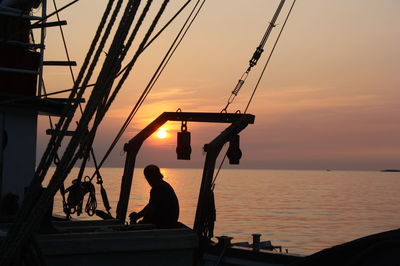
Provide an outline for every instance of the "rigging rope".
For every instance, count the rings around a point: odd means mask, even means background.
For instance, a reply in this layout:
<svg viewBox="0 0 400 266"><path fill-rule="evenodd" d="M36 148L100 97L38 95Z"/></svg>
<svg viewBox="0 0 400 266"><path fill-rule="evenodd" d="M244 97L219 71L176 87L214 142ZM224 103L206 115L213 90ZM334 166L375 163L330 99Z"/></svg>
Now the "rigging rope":
<svg viewBox="0 0 400 266"><path fill-rule="evenodd" d="M57 11L51 13L32 24L33 25L31 26L36 25L44 21L45 21L52 16L59 12L60 12L65 9L69 7L79 1L80 0L75 0L71 2L61 8Z"/></svg>
<svg viewBox="0 0 400 266"><path fill-rule="evenodd" d="M0 105L10 104L28 100L33 100L43 98L47 98L48 96L65 93L67 92L71 92L73 90L72 88L70 89L61 90L54 92L42 94L39 96L35 96L17 97L5 100L0 101ZM92 87L95 85L93 84L88 84L86 87L87 88ZM77 88L80 89L81 87ZM43 80L42 81L43 83Z"/></svg>
<svg viewBox="0 0 400 266"><path fill-rule="evenodd" d="M66 199L65 195L66 191L63 184L60 188L60 193L62 197L63 205L64 212L66 213L68 219L70 217L70 213L71 213L68 209L68 204L66 203ZM63 43L64 49L67 59L69 63L71 62L67 45L63 29L61 25L59 25L59 28ZM91 151L91 155L93 159L95 168L96 168L96 172L100 172L99 171L93 149L92 147L90 150ZM58 9L56 4L56 0L53 0L53 3L56 15L58 22L60 22L59 10ZM69 69L71 77L73 84L75 84L75 77L72 68L72 66L73 65L69 64ZM79 109L81 114L83 113L83 109L81 104L79 101ZM51 123L51 129L53 129L51 118L49 115L50 125ZM56 155L55 160L59 161L58 155ZM106 203L103 205L107 205L109 206L110 205ZM100 176L100 173L98 173L98 176ZM95 196L93 200L96 200ZM109 209L107 209L107 210L109 214ZM87 164L85 162L83 165ZM43 85L44 87L44 83L42 83ZM83 159L86 160L86 158ZM104 203L104 198L103 201ZM97 202L96 205L97 207Z"/></svg>
<svg viewBox="0 0 400 266"><path fill-rule="evenodd" d="M151 45L153 41L159 37L162 33L176 18L187 6L192 0L188 0L178 11L160 30L159 31L143 48L143 52ZM117 77L119 76L127 69L128 65L124 66L117 75Z"/></svg>
<svg viewBox="0 0 400 266"><path fill-rule="evenodd" d="M95 53L95 49L100 38L102 32L112 8L114 0L109 0L108 4L105 11L82 66L68 100L67 105L71 105L71 107L65 115L60 117L59 121L56 125L56 130L58 134L52 136L39 164L35 175L34 182L41 183L45 176L53 158L58 149L72 119L77 107L77 104L80 100L92 75L94 69L98 61L99 56L101 53L111 31L111 29L115 21L122 2L123 1L119 0L116 6L109 22L97 48ZM86 76L83 75L87 72ZM78 85L82 82L81 86Z"/></svg>
<svg viewBox="0 0 400 266"><path fill-rule="evenodd" d="M96 109L96 116L91 131L87 134L85 143L81 145L81 149L76 153L75 158L79 156L82 151L84 160L83 158L80 172L77 178L77 182L80 183L82 178L87 159L88 159L89 151L93 155L92 146L97 129L105 114L106 110L106 100L112 87L113 73L117 73L120 65L130 45L124 45L123 43L126 38L139 6L140 1L130 1L121 20L120 26L117 31L114 40L113 44L110 49L112 51L107 54L105 65L107 64L111 72L105 76L109 78L109 81L103 80L96 82L96 85L100 84L100 86L106 86L106 90L105 95ZM97 182L100 186L100 190L104 205L108 214L111 216L110 210L111 208L106 191L103 186L103 182L96 159L92 156L95 164L95 174L97 178ZM93 207L97 206L95 197L88 198L88 204ZM89 215L93 215L94 211L92 208L85 208L90 211ZM137 24L141 24L147 11L144 12L143 18ZM93 179L88 177L89 180L84 182L91 182ZM149 0L147 7L149 8L151 4ZM133 36L138 32L134 30ZM117 55L114 51L119 51ZM135 29L139 29L137 25ZM134 40L130 37L130 41ZM91 200L93 203L89 204ZM112 58L116 58L113 61Z"/></svg>
<svg viewBox="0 0 400 266"><path fill-rule="evenodd" d="M249 73L255 65L256 65L264 50L264 47L270 34L272 30L276 25L276 21L278 18L281 11L286 0L281 0L280 3L277 8L272 19L267 28L260 43L253 54L252 58L249 61L249 65L247 69L242 75L233 91L232 91L230 96L228 99L226 106L222 109L221 113L226 113L229 106L232 103L239 92L241 88L244 84L249 74Z"/></svg>
<svg viewBox="0 0 400 266"><path fill-rule="evenodd" d="M108 213L109 213L110 209L111 209L109 204L107 195L103 186L103 182L101 176L95 155L92 147L90 147L90 153L93 159L93 160L97 175L97 183L100 184L103 198L103 202ZM68 62L71 62L68 49L67 46L65 36L61 24L59 27L63 43L64 48ZM53 1L55 12L52 14L56 14L58 22L60 22L59 9L57 8L56 1L54 0ZM65 197L65 192L63 184L60 189L60 192L62 196L63 201L63 205L66 206ZM75 79L71 64L70 66L69 64L69 68L72 80L75 85ZM81 167L82 168L86 165L86 161L88 157L88 155L87 154ZM83 113L83 110L80 102L78 102L79 109L81 114ZM59 161L58 155L56 153L54 160L55 162ZM52 130L53 128L51 118L50 116L49 118ZM81 174L78 178L78 180L80 180L83 173L81 173ZM63 209L66 210L66 208ZM68 217L68 212L67 215Z"/></svg>
<svg viewBox="0 0 400 266"><path fill-rule="evenodd" d="M59 28L62 39L63 44L65 53L66 53L67 60L69 63L71 62L69 53L63 29L61 24L60 23ZM59 22L61 21L60 18L58 9L56 4L56 0L53 0L53 4L56 12L57 21ZM71 64L69 64L69 68L73 83L75 83L75 79Z"/></svg>
<svg viewBox="0 0 400 266"><path fill-rule="evenodd" d="M281 29L275 42L267 60L265 64L261 74L259 78L251 96L244 111L244 113L246 113L258 87L263 76L267 67L274 52L278 42L279 42L281 35L284 29L289 18L293 8L297 0L294 0L285 19L284 23Z"/></svg>
<svg viewBox="0 0 400 266"><path fill-rule="evenodd" d="M109 148L100 162L98 167L101 167L108 157L123 134L142 104L153 87L165 68L169 61L172 57L174 53L179 46L194 21L201 10L206 0L203 1L199 8L197 8L201 0L198 0L194 7L190 13L184 24L174 40L164 58L150 80L145 89L128 116ZM91 178L93 178L95 174L93 174ZM192 18L192 16L195 12L195 14ZM148 45L144 46L148 48Z"/></svg>
<svg viewBox="0 0 400 266"><path fill-rule="evenodd" d="M133 58L129 64L127 66L126 71L124 71L124 75L123 77L118 84L116 90L119 90L126 78L129 73L133 66L132 62L134 63L139 55L140 55L141 51L140 47L143 47L144 43L143 40L141 45L137 50ZM133 31L133 33L131 34L136 34L148 11L152 2L148 0L148 2L142 13L141 17L140 17L137 25ZM155 24L153 28L152 26L148 31L148 33L145 38L147 39L150 37L151 33L154 30ZM131 36L128 41L128 44L132 43L134 35L132 35ZM101 167L104 161L103 159L98 166ZM94 173L91 178L92 180L95 175L97 173Z"/></svg>
<svg viewBox="0 0 400 266"><path fill-rule="evenodd" d="M63 184L60 188L60 193L62 197L63 205L63 206L64 211L66 207L65 194L65 188ZM51 130L54 130L54 125L52 121L50 114L48 117ZM54 158L54 164L57 165L60 160L57 152ZM43 79L42 82L42 86L46 96L44 97L47 98L48 93L47 95L45 84Z"/></svg>
<svg viewBox="0 0 400 266"><path fill-rule="evenodd" d="M97 110L96 118L91 130L86 137L87 139L87 143L81 145L83 152L83 161L81 166L81 170L77 179L79 183L81 181L86 163L89 157L89 152L92 156L95 168L95 172L97 179L97 184L99 184L101 188L101 193L104 205L109 215L111 209L106 192L103 186L103 181L97 161L92 146L97 128L105 114L106 110L105 106L108 95L111 90L112 84L114 79L110 79L110 81L104 81L108 89L100 104L98 105ZM127 35L135 17L140 3L140 1L131 0L128 4L122 17L120 25L117 30L114 40L119 40L118 43L110 48L111 51L119 51L115 58L116 58L111 66L112 72L110 75L112 77L114 72L118 72L121 63L130 45L124 45L123 43ZM111 52L106 57L112 57ZM134 30L134 35L137 35Z"/></svg>
<svg viewBox="0 0 400 266"><path fill-rule="evenodd" d="M290 8L286 17L283 25L279 33L267 60L265 64L261 74L256 85L250 98L245 109L244 113L246 113L255 93L268 65L279 40L289 18L295 4L297 0L293 0L293 2ZM216 174L213 179L211 185L211 189L210 193L213 194L213 191L215 187L215 183L219 173L227 156L227 152L226 152L220 164ZM228 100L228 105L224 108L222 112L230 105L229 101ZM215 203L214 202L210 202L211 206L215 205ZM213 229L213 225L207 225L212 229ZM264 43L265 44L266 39L262 38ZM212 212L209 216L214 217ZM208 219L207 221L206 219L205 224L209 223ZM250 66L252 61L253 60L250 60ZM207 226L204 227L207 228ZM235 95L236 96L237 92Z"/></svg>
<svg viewBox="0 0 400 266"><path fill-rule="evenodd" d="M73 158L69 160L66 159L64 167L68 173L78 159L88 150L94 137L95 129L92 128L91 132L86 132L88 124L105 99L108 95L110 90L110 86L112 86L113 74L118 71L118 67L115 63L123 47L123 43L127 35L131 22L139 4L138 1L130 0L128 4L125 12L110 48L110 51L105 61L93 91L76 131L81 133L80 134L76 133L73 137L63 157L68 158ZM105 200L104 202L107 209L107 205ZM64 173L59 173L60 177Z"/></svg>
<svg viewBox="0 0 400 266"><path fill-rule="evenodd" d="M160 9L148 30L144 38L140 44L135 54L131 60L128 64L128 66L118 83L113 93L106 104L105 105L105 111L107 111L119 91L127 78L138 58L142 53L143 52L143 48L153 32L158 22L166 7L169 2L169 0L164 0L164 1Z"/></svg>
<svg viewBox="0 0 400 266"><path fill-rule="evenodd" d="M38 228L39 224L47 209L51 200L68 173L67 169L65 169L65 161L64 156L57 167L56 172L45 190L40 189L41 184L54 157L59 147L74 113L76 109L76 102L80 100L84 92L84 86L78 91L79 86L87 69L87 74L83 84L87 83L99 58L95 56L90 64L92 57L114 2L114 0L109 1L102 18L79 74L76 82L68 100L68 104L72 103L71 107L65 115L60 118L56 128L60 133L52 136L48 146L40 162L30 186L27 197L24 200L23 206L17 214L16 221L10 229L6 238L1 245L0 262L1 265L10 265L23 246L28 240L33 232ZM95 54L100 53L111 29L109 26L114 23L115 19L114 12L111 18L98 47L100 51ZM70 143L73 150L73 138ZM77 132L82 129L78 127ZM120 6L118 3L116 9Z"/></svg>
<svg viewBox="0 0 400 266"><path fill-rule="evenodd" d="M245 109L244 113L246 113L258 87L266 69L274 52L278 42L290 16L294 6L297 0L294 0L287 14L283 24L272 48L268 58L265 64L261 74L254 89ZM256 53L259 48L264 46L271 31L275 24L273 24L276 20L279 14L279 12L277 15L278 9L280 13L284 1L282 0L281 4L278 8L277 12L275 13L274 17L270 24L271 28L269 26L260 44L257 48ZM212 188L214 188L216 180L225 160L227 156L227 152L226 152L217 170L217 172L213 179L212 184ZM225 107L221 112L226 112L227 107L233 102L233 99L231 100L232 95L237 96L238 90L234 95L235 89L228 101L228 103ZM239 87L241 87L246 79L249 69L244 73L246 74L245 79L241 79L238 84L243 80ZM250 62L250 68L252 64L254 56ZM257 61L259 58L257 56Z"/></svg>
<svg viewBox="0 0 400 266"><path fill-rule="evenodd" d="M35 189L41 187L41 184L52 162L57 155L58 148L61 146L61 142L64 137L77 106L85 90L87 84L93 72L95 66L113 25L122 2L116 5L115 9L108 24L98 47L98 50L93 57L94 52L110 13L114 2L114 0L109 0L108 4L105 10L102 18L89 49L76 81L68 99L67 106L71 106L64 115L60 117L55 129L58 134L52 135L46 149L38 166L34 177L31 183L31 189L27 196L24 200L23 205L26 208L21 209L18 215L21 217L27 217L41 190ZM87 73L82 86L79 86L84 76L87 70Z"/></svg>

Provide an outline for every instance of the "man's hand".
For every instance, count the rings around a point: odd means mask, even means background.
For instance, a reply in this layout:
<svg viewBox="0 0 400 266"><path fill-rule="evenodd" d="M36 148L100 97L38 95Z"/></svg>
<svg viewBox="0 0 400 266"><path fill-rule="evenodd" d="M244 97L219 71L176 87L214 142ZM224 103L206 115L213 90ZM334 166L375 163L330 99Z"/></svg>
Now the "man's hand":
<svg viewBox="0 0 400 266"><path fill-rule="evenodd" d="M137 223L137 219L139 219L138 214L137 212L133 212L129 214L130 222L130 224L135 224Z"/></svg>

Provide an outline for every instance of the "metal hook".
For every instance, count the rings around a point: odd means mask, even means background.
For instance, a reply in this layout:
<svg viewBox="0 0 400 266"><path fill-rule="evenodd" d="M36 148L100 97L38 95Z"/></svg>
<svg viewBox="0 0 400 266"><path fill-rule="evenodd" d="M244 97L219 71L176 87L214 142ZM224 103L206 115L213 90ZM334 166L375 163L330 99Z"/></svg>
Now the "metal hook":
<svg viewBox="0 0 400 266"><path fill-rule="evenodd" d="M184 132L188 131L187 130L187 121L182 121L181 127L181 131Z"/></svg>

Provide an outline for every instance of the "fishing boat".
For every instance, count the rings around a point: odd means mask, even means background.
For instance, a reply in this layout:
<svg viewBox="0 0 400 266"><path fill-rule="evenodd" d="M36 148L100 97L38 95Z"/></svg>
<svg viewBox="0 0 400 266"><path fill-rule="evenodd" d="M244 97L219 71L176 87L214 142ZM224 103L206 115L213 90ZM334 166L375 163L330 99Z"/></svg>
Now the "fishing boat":
<svg viewBox="0 0 400 266"><path fill-rule="evenodd" d="M55 94L45 92L43 66L59 66L70 67L77 64L69 59L65 61L46 61L44 57L46 29L50 27L61 27L68 22L58 19L58 14L75 3L75 0L47 15L47 1L28 1L11 0L0 2L1 42L0 58L1 98L0 133L1 207L1 265L224 265L328 265L341 260L332 260L332 256L345 253L341 258L347 261L371 247L371 241L397 236L398 231L374 237L307 257L283 252L281 248L260 240L260 235L254 235L252 243L233 243L229 236L218 237L218 242L212 241L215 219L215 208L213 190L217 157L225 144L230 144L226 155L232 164L238 164L241 157L239 134L255 121L255 116L247 113L228 113L228 108L263 52L263 48L285 3L281 0L261 42L257 48L222 112L163 112L123 146L126 156L119 197L115 213L111 213L111 208L100 170L105 160L97 161L92 146L99 126L139 57L192 1L187 1L157 33L155 29L169 1L165 0L160 2L149 26L144 29L142 23L152 8L152 1L128 0L109 1L82 66L72 89L62 90L70 93L69 98L51 98ZM149 224L127 224L127 213L136 159L142 145L155 131L168 121L181 122L181 128L177 140L177 158L185 160L190 159L190 133L187 129L187 123L228 124L225 129L204 146L205 160L193 228L181 224L173 228L161 229ZM147 96L192 23L206 1L197 1L173 43L110 148L114 147ZM47 131L50 141L40 161L36 160L37 115L58 116L58 123L51 122L51 128ZM59 191L62 196L65 217L53 217L52 207L55 194ZM73 184L66 188L64 182L75 165L81 168ZM143 31L143 38L131 58L128 52L139 31ZM97 208L94 181L98 184L105 211ZM108 37L112 39L96 77L94 70L105 48ZM83 176L89 157L94 161L95 169L93 176ZM96 215L103 219L80 220L73 217L84 212L91 216ZM31 39L33 29L39 31L40 41L34 44ZM78 110L82 112L76 127L70 125ZM56 165L48 184L44 185L51 165ZM41 8L41 16L33 16L31 11ZM89 87L91 91L87 101L83 97ZM60 146L67 142L65 149L61 153ZM87 198L87 204L83 208L83 200ZM117 28L111 29L119 21ZM95 78L94 84L88 83Z"/></svg>

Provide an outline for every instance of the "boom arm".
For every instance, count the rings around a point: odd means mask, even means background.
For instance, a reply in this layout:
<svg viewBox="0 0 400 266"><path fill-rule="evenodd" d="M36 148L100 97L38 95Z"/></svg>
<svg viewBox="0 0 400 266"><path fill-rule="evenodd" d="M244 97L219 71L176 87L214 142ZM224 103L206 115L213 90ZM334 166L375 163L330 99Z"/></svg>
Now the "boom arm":
<svg viewBox="0 0 400 266"><path fill-rule="evenodd" d="M205 152L207 153L206 160L204 167L202 182L198 202L194 227L195 230L200 233L202 230L200 225L205 216L204 209L206 202L205 198L210 190L215 165L215 161L223 145L231 139L235 135L242 131L249 124L253 124L255 119L254 115L248 114L212 113L175 112L164 112L134 137L129 142L125 144L124 149L127 153L124 170L122 178L120 196L117 208L117 219L125 222L131 188L136 158L142 144L149 137L160 127L168 121L206 122L223 123L230 123L231 125L226 129L216 138L204 147Z"/></svg>

